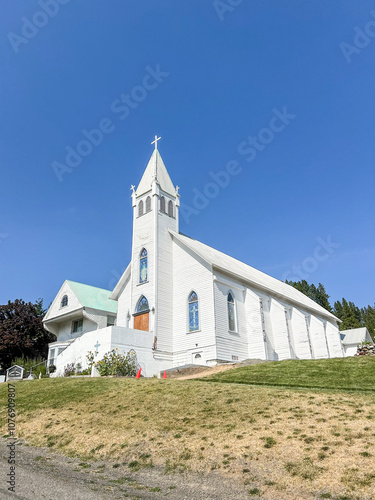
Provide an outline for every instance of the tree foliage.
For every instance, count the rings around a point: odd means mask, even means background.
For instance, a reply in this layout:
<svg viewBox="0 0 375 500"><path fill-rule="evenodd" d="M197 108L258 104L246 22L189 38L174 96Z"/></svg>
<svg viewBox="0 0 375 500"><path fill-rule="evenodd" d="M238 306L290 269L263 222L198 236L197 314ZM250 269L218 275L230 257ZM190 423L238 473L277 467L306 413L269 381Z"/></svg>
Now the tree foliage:
<svg viewBox="0 0 375 500"><path fill-rule="evenodd" d="M320 305L330 312L332 312L332 308L329 301L329 296L326 291L324 286L320 282L317 287L313 284L309 284L306 280L302 280L298 282L288 281L285 282L298 290L306 295Z"/></svg>
<svg viewBox="0 0 375 500"><path fill-rule="evenodd" d="M13 302L9 301L7 305L0 305L0 363L4 369L11 366L11 361L17 357L46 358L48 351L48 343L56 340L55 336L47 331L43 328L42 319L46 312L43 306L43 299L38 299L34 305L30 302L26 303L23 300L17 299Z"/></svg>
<svg viewBox="0 0 375 500"><path fill-rule="evenodd" d="M369 305L366 307L360 308L350 301L348 301L344 298L340 301L335 301L333 309L329 301L329 297L323 285L320 282L317 287L313 284L309 284L305 279L298 282L287 281L285 282L303 293L330 312L331 312L342 321L339 325L339 330L344 330L363 327L366 327L374 340L375 338L375 303L373 307Z"/></svg>

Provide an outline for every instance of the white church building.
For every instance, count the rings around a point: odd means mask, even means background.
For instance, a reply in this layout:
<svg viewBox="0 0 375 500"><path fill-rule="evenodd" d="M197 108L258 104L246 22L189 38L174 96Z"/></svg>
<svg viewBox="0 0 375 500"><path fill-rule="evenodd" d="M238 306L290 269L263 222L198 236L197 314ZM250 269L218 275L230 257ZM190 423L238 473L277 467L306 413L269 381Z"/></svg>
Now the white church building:
<svg viewBox="0 0 375 500"><path fill-rule="evenodd" d="M166 169L155 142L155 148L137 189L132 188L133 223L132 252L130 263L112 291L70 281L65 281L44 318L44 327L56 335L57 340L49 345L48 363L56 365L56 375L62 375L66 366L72 363L87 367L86 355L90 350L98 361L109 351L116 348L121 352L135 351L144 376L152 376L163 370L188 364L211 365L226 362L236 362L251 358L273 360L342 357L344 353L336 317L293 287L258 270L179 232L179 216L180 196Z"/></svg>

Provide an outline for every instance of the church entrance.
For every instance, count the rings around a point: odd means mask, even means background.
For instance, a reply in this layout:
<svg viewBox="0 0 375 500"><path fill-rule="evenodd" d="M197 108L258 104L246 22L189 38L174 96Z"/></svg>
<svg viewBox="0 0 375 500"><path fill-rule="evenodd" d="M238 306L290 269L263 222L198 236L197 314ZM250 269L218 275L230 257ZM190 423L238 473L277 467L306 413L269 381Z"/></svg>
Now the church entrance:
<svg viewBox="0 0 375 500"><path fill-rule="evenodd" d="M149 305L146 297L142 296L139 300L137 305L136 312L134 315L134 329L139 330L145 331L149 331Z"/></svg>
<svg viewBox="0 0 375 500"><path fill-rule="evenodd" d="M146 313L145 313L134 316L134 329L138 330L149 331L149 312L148 312Z"/></svg>

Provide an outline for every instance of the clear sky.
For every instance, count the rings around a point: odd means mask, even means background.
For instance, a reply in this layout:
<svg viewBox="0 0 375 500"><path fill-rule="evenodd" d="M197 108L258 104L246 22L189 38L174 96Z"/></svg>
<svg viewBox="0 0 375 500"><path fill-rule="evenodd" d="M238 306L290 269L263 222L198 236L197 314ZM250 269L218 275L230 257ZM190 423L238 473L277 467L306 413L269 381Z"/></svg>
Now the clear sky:
<svg viewBox="0 0 375 500"><path fill-rule="evenodd" d="M179 185L184 211L179 230L279 279L301 279L324 284L333 301L344 297L360 306L375 302L374 170L375 34L375 9L373 1L227 0L145 0L139 1L107 0L22 0L2 3L0 21L0 168L0 304L18 298L34 301L41 296L48 306L65 279L111 289L130 260L132 221L130 185L138 183L154 147L150 143L156 133L161 136L158 147L174 183ZM83 129L96 145L87 144ZM88 133L101 126L103 133Z"/></svg>

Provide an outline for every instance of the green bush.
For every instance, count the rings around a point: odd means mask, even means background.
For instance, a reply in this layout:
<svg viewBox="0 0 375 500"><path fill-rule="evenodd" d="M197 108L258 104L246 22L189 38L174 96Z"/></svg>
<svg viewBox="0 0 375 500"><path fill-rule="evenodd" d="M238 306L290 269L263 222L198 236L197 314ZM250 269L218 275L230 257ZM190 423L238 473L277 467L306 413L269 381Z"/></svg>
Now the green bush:
<svg viewBox="0 0 375 500"><path fill-rule="evenodd" d="M35 377L38 378L39 378L40 373L42 378L46 378L48 376L47 373L47 369L46 364L42 364L40 365L35 367L32 372Z"/></svg>
<svg viewBox="0 0 375 500"><path fill-rule="evenodd" d="M131 376L135 376L137 368L136 363L136 357L135 353L130 351L126 354L122 354L118 353L117 348L112 350L104 355L103 359L95 363L96 368L101 376L112 375Z"/></svg>
<svg viewBox="0 0 375 500"><path fill-rule="evenodd" d="M46 360L40 357L36 358L26 358L22 356L23 357L18 357L14 359L11 363L11 366L16 365L22 366L25 370L26 372L30 372L31 367L43 362ZM35 373L34 371L33 369L33 373Z"/></svg>

